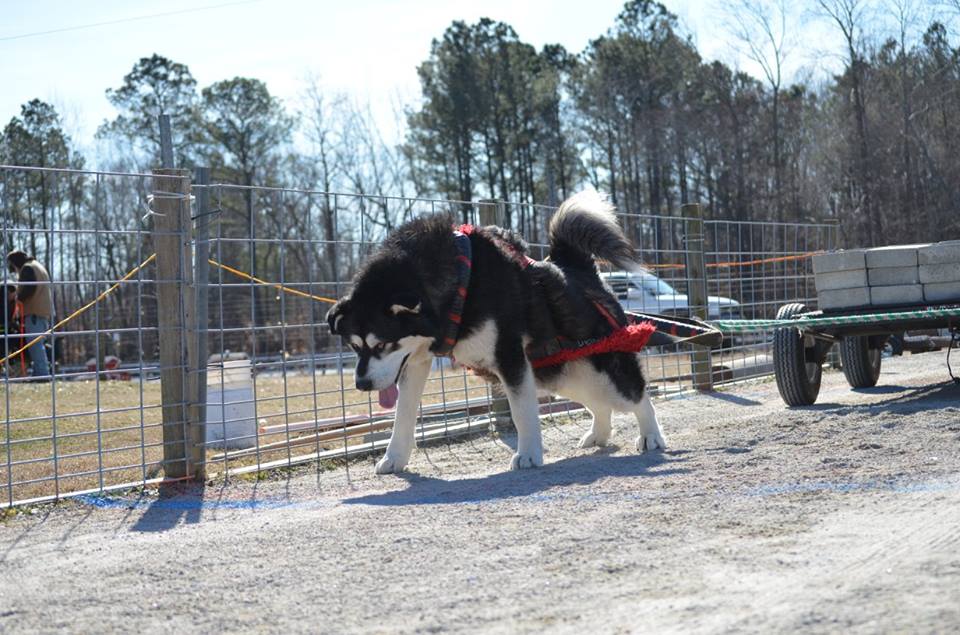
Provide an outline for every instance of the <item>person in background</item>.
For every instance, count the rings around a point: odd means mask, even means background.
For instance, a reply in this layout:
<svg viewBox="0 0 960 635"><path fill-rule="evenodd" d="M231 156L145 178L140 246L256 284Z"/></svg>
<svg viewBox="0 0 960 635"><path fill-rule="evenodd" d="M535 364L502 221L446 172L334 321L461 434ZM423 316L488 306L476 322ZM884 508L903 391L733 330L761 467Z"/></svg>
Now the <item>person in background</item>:
<svg viewBox="0 0 960 635"><path fill-rule="evenodd" d="M37 335L45 333L50 327L53 306L51 289L49 284L50 278L46 269L36 259L20 250L15 250L6 255L9 271L18 275L18 282L16 298L23 304L24 333L28 342ZM45 344L45 337L28 349L33 377L41 381L48 381L50 373Z"/></svg>
<svg viewBox="0 0 960 635"><path fill-rule="evenodd" d="M7 356L19 349L24 344L21 335L21 321L22 306L17 299L17 288L15 283L4 282L0 287L2 287L4 320L2 326L3 341L0 345L0 355ZM25 371L23 360L26 356L22 353L15 359L8 360L8 370L15 376L22 376Z"/></svg>

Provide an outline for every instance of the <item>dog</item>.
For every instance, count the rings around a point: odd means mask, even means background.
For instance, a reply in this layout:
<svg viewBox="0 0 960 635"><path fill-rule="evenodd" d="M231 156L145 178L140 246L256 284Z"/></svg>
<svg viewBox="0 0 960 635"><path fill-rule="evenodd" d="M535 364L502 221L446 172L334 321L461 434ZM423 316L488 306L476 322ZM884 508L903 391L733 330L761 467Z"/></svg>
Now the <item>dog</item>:
<svg viewBox="0 0 960 635"><path fill-rule="evenodd" d="M375 466L379 475L403 471L414 448L417 411L434 356L446 355L484 377L502 383L517 432L517 446L510 465L512 469L532 468L544 464L537 391L562 395L583 404L593 414L592 428L580 439L579 448L607 445L611 435L611 416L614 411L635 413L642 431L635 445L640 452L662 450L667 447L635 352L606 352L552 365L534 367L529 353L559 337L571 341L595 341L610 333L610 319L625 323L624 311L598 274L597 257L623 269L638 269L636 253L617 222L613 206L595 191L584 191L564 201L549 222L549 256L541 262L530 259L526 242L516 233L496 226L455 228L450 217L437 215L414 219L394 230L355 275L351 292L334 305L326 315L331 333L339 336L357 354L356 389L379 392L383 407L396 407L395 424L384 456Z"/></svg>

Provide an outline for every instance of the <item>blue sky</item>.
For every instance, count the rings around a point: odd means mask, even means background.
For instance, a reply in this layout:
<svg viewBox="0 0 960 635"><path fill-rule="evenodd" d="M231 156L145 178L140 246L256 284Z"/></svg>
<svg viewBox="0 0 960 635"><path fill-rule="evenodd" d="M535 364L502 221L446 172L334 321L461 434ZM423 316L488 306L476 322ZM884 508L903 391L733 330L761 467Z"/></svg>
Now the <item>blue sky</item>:
<svg viewBox="0 0 960 635"><path fill-rule="evenodd" d="M334 2L309 2L301 0L265 0L227 4L230 0L146 0L140 1L0 0L0 125L19 113L19 106L35 96L54 103L62 113L69 133L82 144L88 144L98 124L114 114L104 96L105 88L116 87L138 59L156 52L188 65L201 87L239 74L265 80L270 90L295 109L306 78L314 75L330 90L348 92L364 103L368 101L389 135L397 108L416 99L418 88L415 66L427 56L431 39L440 35L454 18L473 22L483 15L512 24L522 39L537 46L554 41L577 53L612 24L623 0L556 1L540 0L486 0L482 2L420 0L404 2L384 0L350 0ZM730 39L718 25L720 0L664 0L691 31L706 58L720 58L750 71L752 65L730 48ZM821 40L833 34L815 25L805 25L803 43L791 57L791 67L812 65ZM116 20L130 21L21 38L28 34ZM155 16L180 10L183 14Z"/></svg>

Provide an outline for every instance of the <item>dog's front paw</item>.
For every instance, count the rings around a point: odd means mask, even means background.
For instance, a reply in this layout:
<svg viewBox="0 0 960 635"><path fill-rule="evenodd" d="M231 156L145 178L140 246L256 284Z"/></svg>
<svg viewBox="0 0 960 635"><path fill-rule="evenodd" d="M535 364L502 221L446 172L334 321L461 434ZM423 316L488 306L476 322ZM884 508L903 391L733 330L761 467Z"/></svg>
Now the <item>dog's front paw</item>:
<svg viewBox="0 0 960 635"><path fill-rule="evenodd" d="M610 437L599 434L592 430L582 436L577 446L582 449L593 447L602 447L606 446Z"/></svg>
<svg viewBox="0 0 960 635"><path fill-rule="evenodd" d="M511 462L511 470L517 470L543 466L543 461L542 454L529 454L515 453Z"/></svg>
<svg viewBox="0 0 960 635"><path fill-rule="evenodd" d="M643 434L637 438L636 447L639 452L661 451L666 449L666 444L660 431L656 429L653 433Z"/></svg>
<svg viewBox="0 0 960 635"><path fill-rule="evenodd" d="M406 462L392 457L386 454L381 460L376 463L376 474L391 474L400 472L406 467Z"/></svg>

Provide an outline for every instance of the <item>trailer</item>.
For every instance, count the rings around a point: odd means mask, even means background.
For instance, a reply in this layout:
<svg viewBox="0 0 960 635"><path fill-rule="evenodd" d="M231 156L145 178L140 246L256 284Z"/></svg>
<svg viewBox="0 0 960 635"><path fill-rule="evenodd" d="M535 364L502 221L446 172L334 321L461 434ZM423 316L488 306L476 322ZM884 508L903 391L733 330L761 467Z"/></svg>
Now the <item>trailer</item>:
<svg viewBox="0 0 960 635"><path fill-rule="evenodd" d="M834 345L838 346L844 375L851 388L865 388L875 386L879 379L883 350L889 337L894 334L921 329L949 329L953 336L951 346L960 340L960 304L903 306L881 310L874 306L856 310L808 311L802 303L791 303L780 307L775 320L751 321L756 327L762 323L775 328L773 338L773 355L775 376L779 392L785 403L790 406L814 405L819 394L823 365L829 352ZM948 349L947 365L950 376L956 382L960 382L950 369Z"/></svg>

